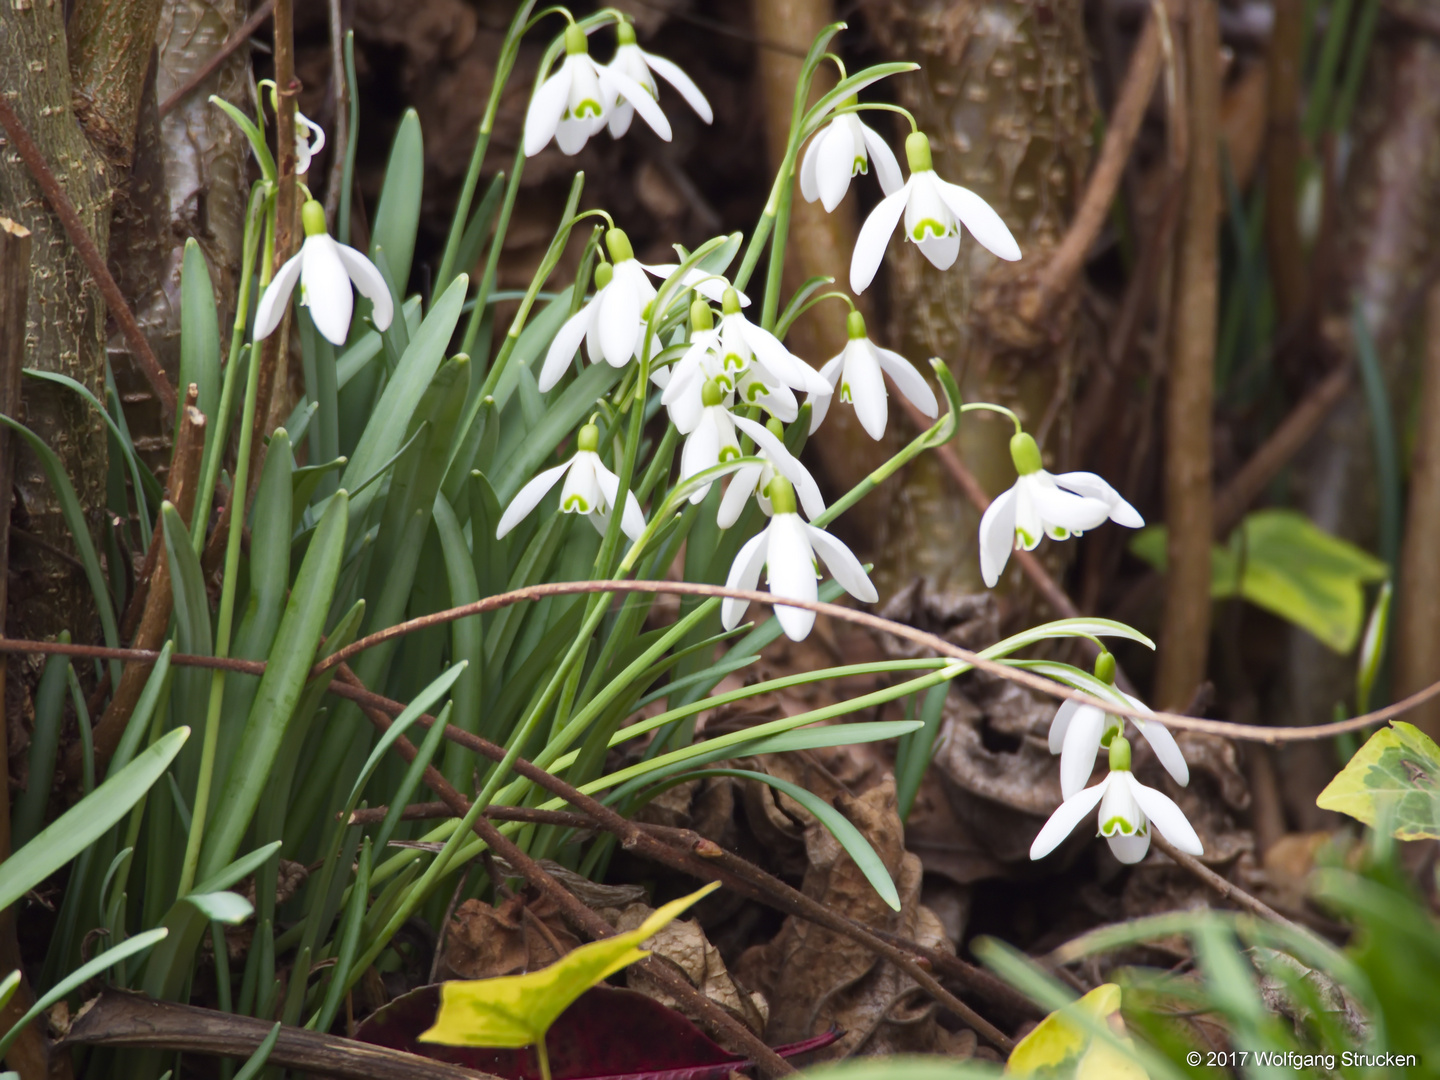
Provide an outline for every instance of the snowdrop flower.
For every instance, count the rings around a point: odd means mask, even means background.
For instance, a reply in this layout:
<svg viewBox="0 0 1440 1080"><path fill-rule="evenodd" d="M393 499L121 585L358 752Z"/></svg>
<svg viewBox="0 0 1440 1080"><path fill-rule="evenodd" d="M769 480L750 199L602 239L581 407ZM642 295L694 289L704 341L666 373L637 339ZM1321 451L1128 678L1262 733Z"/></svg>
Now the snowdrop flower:
<svg viewBox="0 0 1440 1080"><path fill-rule="evenodd" d="M599 432L595 424L585 424L577 436L577 452L568 462L540 473L519 491L502 516L496 531L496 540L502 538L526 517L563 475L565 479L560 498L560 509L566 513L580 513L587 516L598 532L603 534L608 524L610 512L619 500L619 480L615 473L606 468L598 454ZM643 514L634 493L627 491L621 529L632 540L638 539L645 527Z"/></svg>
<svg viewBox="0 0 1440 1080"><path fill-rule="evenodd" d="M714 381L728 402L728 394L737 393L744 403L761 407L783 422L793 421L798 414L798 403L792 391L759 362L745 343L742 325L732 321L728 327L715 328L712 310L702 298L691 304L691 327L690 346L664 379L662 401L679 431L688 435L693 431L704 407L704 387ZM729 305L739 312L739 299L736 293Z"/></svg>
<svg viewBox="0 0 1440 1080"><path fill-rule="evenodd" d="M285 263L276 274L258 303L255 319L254 336L257 341L270 335L279 324L297 280L301 288L300 303L309 307L315 325L326 339L337 345L344 345L349 331L353 307L352 285L373 304L371 319L376 328L382 331L389 327L393 314L393 302L389 288L377 269L364 254L328 236L322 204L312 199L305 203L301 215L306 237L299 252Z"/></svg>
<svg viewBox="0 0 1440 1080"><path fill-rule="evenodd" d="M1033 437L1020 431L1010 439L1011 456L1019 475L1015 485L995 499L982 516L979 533L982 578L988 587L995 587L1013 549L1033 550L1045 534L1058 541L1079 535L1109 519L1127 528L1143 527L1143 517L1106 482L1088 471L1054 475L1043 469L1041 455Z"/></svg>
<svg viewBox="0 0 1440 1080"><path fill-rule="evenodd" d="M830 386L814 369L791 353L774 335L749 321L744 314L739 294L732 288L726 288L722 295L722 315L718 328L718 342L713 346L725 370L734 374L737 388L741 376L756 362L762 369L762 381L771 386L781 386L813 394L830 393ZM684 374L677 364L676 379Z"/></svg>
<svg viewBox="0 0 1440 1080"><path fill-rule="evenodd" d="M818 429L828 412L835 389L839 391L840 401L854 404L857 420L875 441L883 437L888 419L887 394L883 374L889 374L903 395L930 419L938 416L938 401L922 375L900 354L874 345L867 337L864 319L860 312L852 310L847 317L848 342L842 353L828 361L820 370L820 375L829 383L832 392L814 397L811 430L812 435Z"/></svg>
<svg viewBox="0 0 1440 1080"><path fill-rule="evenodd" d="M684 432L687 436L681 454L680 482L684 481L708 469L743 456L736 429L749 436L761 447L770 451L775 459L793 458L778 440L762 426L748 419L732 415L729 410L730 396L715 380L707 380L702 386L700 411L691 430ZM818 503L817 513L824 508L817 488L802 482L802 489L805 493L807 510ZM711 485L707 484L690 495L690 502L698 504L707 496Z"/></svg>
<svg viewBox="0 0 1440 1080"><path fill-rule="evenodd" d="M1110 745L1110 773L1104 781L1065 799L1036 836L1030 851L1032 860L1041 859L1055 849L1099 803L1099 835L1104 836L1117 859L1126 864L1138 863L1144 858L1150 845L1152 823L1178 850L1197 856L1203 855L1203 845L1178 805L1167 796L1138 782L1130 771L1131 755L1129 743L1118 735Z"/></svg>
<svg viewBox="0 0 1440 1080"><path fill-rule="evenodd" d="M596 291L592 299L564 324L551 343L538 380L539 389L543 392L552 388L563 376L583 339L591 363L604 361L617 368L625 366L641 349L646 327L645 312L657 295L642 265L634 257L633 249L625 233L613 227L606 232L606 244L614 264L602 263L595 270ZM660 341L652 339L652 354L660 348Z"/></svg>
<svg viewBox="0 0 1440 1080"><path fill-rule="evenodd" d="M658 90L653 74L658 74L675 88L707 125L713 122L713 113L708 101L693 81L672 61L647 52L638 46L633 25L622 20L616 27L617 45L615 56L604 69L628 78L658 101ZM629 128L635 112L633 102L618 97L611 102L608 123L610 133L615 139L623 136Z"/></svg>
<svg viewBox="0 0 1440 1080"><path fill-rule="evenodd" d="M621 69L599 65L588 55L588 43L583 28L572 23L564 33L566 57L558 70L543 81L532 97L524 125L524 149L527 157L537 155L553 138L563 153L573 156L604 126L612 104L621 99L630 105L664 141L672 139L670 126L651 93Z"/></svg>
<svg viewBox="0 0 1440 1080"><path fill-rule="evenodd" d="M1052 722L1049 734L1050 753L1061 755L1061 794L1067 799L1081 791L1090 778L1099 749L1123 734L1124 722L1094 706L1066 700L1059 708ZM1135 725L1151 747L1160 763L1181 787L1187 785L1189 778L1188 767L1172 733L1158 721L1147 722L1136 720ZM1095 676L1113 687L1116 668L1115 659L1109 651L1102 651L1095 661ZM1116 693L1134 708L1149 713L1149 709L1141 701L1117 689Z"/></svg>
<svg viewBox="0 0 1440 1080"><path fill-rule="evenodd" d="M308 172L313 157L321 151L327 142L323 129L297 110L295 114L296 166L296 175L303 175Z"/></svg>
<svg viewBox="0 0 1440 1080"><path fill-rule="evenodd" d="M938 269L947 270L958 257L962 223L981 245L1003 260L1015 261L1021 258L1021 251L1005 223L988 203L969 189L941 180L934 172L929 140L922 132L913 132L906 140L906 150L911 176L900 190L886 196L871 213L860 231L852 257L850 277L852 291L860 293L871 284L882 260L889 238L903 214L906 240L916 243L921 253Z"/></svg>
<svg viewBox="0 0 1440 1080"><path fill-rule="evenodd" d="M808 470L783 444L783 431L778 420L773 418L763 427L743 418L732 418L756 443L756 454L765 464L744 466L733 474L717 513L717 523L722 530L732 527L738 520L750 496L754 494L767 517L773 515L773 506L767 494L770 484L778 474L787 479L795 489L807 517L814 518L824 511L824 502L817 484Z"/></svg>
<svg viewBox="0 0 1440 1080"><path fill-rule="evenodd" d="M796 511L796 494L789 481L782 475L772 481L767 492L774 512L765 530L749 540L738 552L725 583L728 589L752 590L757 586L762 566L767 570L770 592L776 596L815 602L818 596L816 561L817 554L845 590L863 602L874 603L879 598L862 565L847 547L823 530L805 522ZM778 605L773 610L785 634L793 641L803 640L814 626L814 611ZM722 605L722 625L728 630L736 628L748 607L747 601L726 598Z"/></svg>
<svg viewBox="0 0 1440 1080"><path fill-rule="evenodd" d="M899 191L903 184L900 168L892 151L881 136L861 121L856 113L844 113L837 116L812 139L802 159L799 178L802 196L810 203L819 199L827 212L833 212L848 190L853 175L868 173L869 157L873 156L876 172L883 191L887 196ZM845 104L853 106L856 100L852 98Z"/></svg>

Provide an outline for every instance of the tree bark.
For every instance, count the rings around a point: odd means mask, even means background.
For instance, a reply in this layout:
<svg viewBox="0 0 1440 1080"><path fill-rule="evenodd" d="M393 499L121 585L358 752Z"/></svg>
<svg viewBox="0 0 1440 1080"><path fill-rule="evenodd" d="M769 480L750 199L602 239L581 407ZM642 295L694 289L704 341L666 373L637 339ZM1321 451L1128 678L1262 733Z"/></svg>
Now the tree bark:
<svg viewBox="0 0 1440 1080"><path fill-rule="evenodd" d="M936 174L976 191L998 211L1015 235L1024 256L1020 264L1003 265L966 235L957 264L942 274L897 235L887 252L890 345L914 360L942 356L956 373L966 400L987 400L1013 407L1046 452L1047 466L1066 460L1074 379L1098 341L1076 315L1076 291L1070 290L1051 307L1041 334L1013 319L1009 287L1043 264L1064 233L1087 175L1096 113L1080 0L967 0L954 4L930 0L904 5L888 0L870 0L863 6L888 58L919 61L923 70L891 80L888 91L915 114L921 128L931 136ZM932 593L955 599L982 591L976 541L979 515L953 486L933 456L924 454L909 470L885 521L886 543L877 576L883 595L921 578ZM1009 422L980 413L962 421L957 448L964 462L993 497L1016 479L1008 451ZM1019 578L1012 561L1007 580Z"/></svg>
<svg viewBox="0 0 1440 1080"><path fill-rule="evenodd" d="M71 111L72 87L66 53L66 38L61 0L18 0L0 6L0 86L39 146L94 241L103 252L108 241L111 189L105 166ZM16 151L0 147L0 211L33 232L33 269L26 321L26 365L71 376L103 399L103 304L97 287ZM68 627L83 641L91 635L94 607L82 573L41 546L21 543L11 549L14 593L6 616L10 635L44 639ZM32 382L24 387L25 422L59 455L93 524L103 504L107 454L103 420L72 391L47 383ZM53 490L33 454L22 448L15 456L15 486L19 496L15 524L54 548L71 551L72 541Z"/></svg>

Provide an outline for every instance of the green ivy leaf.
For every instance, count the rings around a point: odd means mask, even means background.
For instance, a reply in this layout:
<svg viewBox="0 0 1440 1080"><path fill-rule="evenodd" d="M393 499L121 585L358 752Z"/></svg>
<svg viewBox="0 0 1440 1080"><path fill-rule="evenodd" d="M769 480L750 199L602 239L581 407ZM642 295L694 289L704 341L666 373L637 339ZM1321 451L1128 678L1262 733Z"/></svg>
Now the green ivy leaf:
<svg viewBox="0 0 1440 1080"><path fill-rule="evenodd" d="M1402 840L1440 839L1440 746L1412 724L1392 720L1392 726L1376 732L1316 799L1319 808L1347 814L1374 828L1380 819L1382 807L1389 813L1393 836Z"/></svg>

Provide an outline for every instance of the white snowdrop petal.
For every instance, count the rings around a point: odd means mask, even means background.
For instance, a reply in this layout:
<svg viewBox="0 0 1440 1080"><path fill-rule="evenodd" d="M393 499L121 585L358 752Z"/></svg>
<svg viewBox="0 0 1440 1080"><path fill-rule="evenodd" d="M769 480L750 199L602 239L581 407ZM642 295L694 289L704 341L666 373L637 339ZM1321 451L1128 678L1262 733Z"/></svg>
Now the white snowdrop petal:
<svg viewBox="0 0 1440 1080"><path fill-rule="evenodd" d="M713 111L705 96L691 78L678 65L666 58L641 50L644 61L652 70L672 86L684 99L706 124L713 123Z"/></svg>
<svg viewBox="0 0 1440 1080"><path fill-rule="evenodd" d="M726 588L751 592L756 589L766 557L769 532L767 527L745 543L736 555L726 581ZM749 601L729 598L722 601L722 626L727 630L733 630L739 623L749 606Z"/></svg>
<svg viewBox="0 0 1440 1080"><path fill-rule="evenodd" d="M743 512L761 477L763 466L757 465L747 465L738 470L732 476L718 508L716 521L719 528L728 529L734 526Z"/></svg>
<svg viewBox="0 0 1440 1080"><path fill-rule="evenodd" d="M1105 714L1094 706L1081 706L1076 712L1065 734L1061 756L1060 771L1062 795L1067 799L1085 787L1093 771L1106 721Z"/></svg>
<svg viewBox="0 0 1440 1080"><path fill-rule="evenodd" d="M630 103L656 134L667 143L672 137L671 127L659 105L644 87L624 73L613 69L602 69L600 76L602 88L608 92L612 85L617 94Z"/></svg>
<svg viewBox="0 0 1440 1080"><path fill-rule="evenodd" d="M273 333L283 318L291 294L300 275L302 253L298 253L284 263L281 268L274 276L261 297L256 310L254 330L254 340L261 340Z"/></svg>
<svg viewBox="0 0 1440 1080"><path fill-rule="evenodd" d="M645 527L643 512L633 492L626 490L625 495L625 505L622 514L621 528L625 535L632 541L638 540ZM619 504L619 483L618 476L607 468L596 455L594 469L596 481L605 499L606 506L612 508Z"/></svg>
<svg viewBox="0 0 1440 1080"><path fill-rule="evenodd" d="M797 514L777 514L772 520L769 530L767 569L770 593L774 596L813 602L819 595L811 545L804 524ZM815 613L810 610L776 605L774 613L787 637L796 641L803 640L814 626Z"/></svg>
<svg viewBox="0 0 1440 1080"><path fill-rule="evenodd" d="M859 560L843 543L820 528L806 524L805 528L810 544L837 581L851 595L865 603L878 603L878 594Z"/></svg>
<svg viewBox="0 0 1440 1080"><path fill-rule="evenodd" d="M939 405L935 394L919 370L900 354L894 351L875 346L875 351L882 369L895 383L900 392L925 415L931 418L938 417Z"/></svg>
<svg viewBox="0 0 1440 1080"><path fill-rule="evenodd" d="M841 376L840 393L842 400L848 395L860 424L871 437L877 441L883 437L888 417L888 398L879 361L873 346L867 340L852 340L846 347L844 369Z"/></svg>
<svg viewBox="0 0 1440 1080"><path fill-rule="evenodd" d="M1003 260L1016 261L1021 258L1021 251L1011 232L999 215L983 198L966 188L936 178L935 188L952 212L981 245Z"/></svg>
<svg viewBox="0 0 1440 1080"><path fill-rule="evenodd" d="M799 181L802 197L808 202L814 203L820 196L817 177L818 148L824 135L823 131L811 139L802 157L799 172Z"/></svg>
<svg viewBox="0 0 1440 1080"><path fill-rule="evenodd" d="M557 128L566 109L573 75L573 68L567 59L560 69L544 81L533 96L527 110L524 131L524 150L527 157L536 156L556 134Z"/></svg>
<svg viewBox="0 0 1440 1080"><path fill-rule="evenodd" d="M1143 527L1144 519L1110 484L1097 475L1089 472L1073 472L1056 475L1054 479L1058 486L1080 495L1096 498L1107 503L1110 509L1109 518L1124 527L1137 528Z"/></svg>
<svg viewBox="0 0 1440 1080"><path fill-rule="evenodd" d="M1107 844L1117 860L1124 864L1131 865L1137 864L1143 860L1148 852L1151 840L1150 832L1147 828L1144 832L1129 836L1117 834L1106 838Z"/></svg>
<svg viewBox="0 0 1440 1080"><path fill-rule="evenodd" d="M309 309L316 327L327 340L337 345L343 345L348 335L353 307L353 296L350 278L338 254L338 244L326 234L318 234L306 238L302 251L301 279L302 299Z"/></svg>
<svg viewBox="0 0 1440 1080"><path fill-rule="evenodd" d="M795 356L771 333L737 315L727 317L739 320L738 324L744 340L754 354L778 380L791 388L809 393L826 393L831 387L813 368Z"/></svg>
<svg viewBox="0 0 1440 1080"><path fill-rule="evenodd" d="M960 247L960 237L957 232L943 237L927 239L916 243L917 248L926 259L939 270L948 270L957 260Z"/></svg>
<svg viewBox="0 0 1440 1080"><path fill-rule="evenodd" d="M1027 551L1036 549L1045 531L1045 522L1038 510L1034 496L1037 485L1035 474L1018 477L1014 488L1016 492L1015 527L1015 544Z"/></svg>
<svg viewBox="0 0 1440 1080"><path fill-rule="evenodd" d="M783 441L762 425L741 416L732 416L732 422L741 431L750 436L759 448L779 472L789 480L795 489L801 506L808 518L813 518L824 512L825 504L817 483L808 470L785 446Z"/></svg>
<svg viewBox="0 0 1440 1080"><path fill-rule="evenodd" d="M1051 725L1048 736L1049 751L1053 756L1062 752L1065 734L1077 710L1082 707L1079 703L1072 700L1065 700L1059 707Z"/></svg>
<svg viewBox="0 0 1440 1080"><path fill-rule="evenodd" d="M496 531L496 540L501 539L529 514L546 494L569 468L571 463L567 462L540 473L520 489L503 514Z"/></svg>
<svg viewBox="0 0 1440 1080"><path fill-rule="evenodd" d="M605 122L604 117L597 119L563 119L558 124L555 133L555 141L559 149L568 156L573 156L579 153L589 139Z"/></svg>
<svg viewBox="0 0 1440 1080"><path fill-rule="evenodd" d="M610 135L616 139L623 137L628 131L632 123L635 111L633 106L627 101L622 101L615 105L609 110L607 124Z"/></svg>
<svg viewBox="0 0 1440 1080"><path fill-rule="evenodd" d="M903 188L903 179L897 159L886 141L873 129L859 121L858 125L873 164L883 192L888 196Z"/></svg>
<svg viewBox="0 0 1440 1080"><path fill-rule="evenodd" d="M1046 524L1052 524L1072 532L1083 532L1094 528L1104 522L1109 517L1109 506L1100 500L1078 495L1062 490L1051 482L1035 481L1028 488L1041 520Z"/></svg>
<svg viewBox="0 0 1440 1080"><path fill-rule="evenodd" d="M599 463L598 455L590 451L580 451L575 454L565 478L560 495L560 509L567 513L578 512L588 514L603 510L609 505L597 481L596 467Z"/></svg>
<svg viewBox="0 0 1440 1080"><path fill-rule="evenodd" d="M597 310L593 301L567 320L553 339L547 352L538 381L538 387L541 392L547 392L555 386L569 368L572 360L596 317Z"/></svg>
<svg viewBox="0 0 1440 1080"><path fill-rule="evenodd" d="M850 184L856 151L853 134L848 125L834 122L820 135L816 171L816 179L822 204L827 212L833 212L844 197Z"/></svg>
<svg viewBox="0 0 1440 1080"><path fill-rule="evenodd" d="M1135 724L1142 736L1151 747L1160 763L1181 787L1188 785L1189 775L1187 763L1172 733L1158 720L1143 721L1135 720Z"/></svg>
<svg viewBox="0 0 1440 1080"><path fill-rule="evenodd" d="M1017 497L1017 490L1012 487L993 500L982 516L979 528L980 559L982 578L987 586L993 588L998 582L1014 547Z"/></svg>
<svg viewBox="0 0 1440 1080"><path fill-rule="evenodd" d="M1133 797L1156 829L1179 850L1195 856L1204 855L1204 849L1199 837L1178 805L1166 795L1141 783L1128 772L1119 775L1127 777Z"/></svg>
<svg viewBox="0 0 1440 1080"><path fill-rule="evenodd" d="M882 261L891 236L904 213L909 183L905 187L885 197L868 216L859 234L853 251L850 272L851 290L857 294L862 293L872 283Z"/></svg>
<svg viewBox="0 0 1440 1080"><path fill-rule="evenodd" d="M1100 784L1077 793L1074 797L1064 800L1043 826L1032 843L1030 854L1031 860L1039 860L1053 851L1098 804L1113 780L1113 774Z"/></svg>
<svg viewBox="0 0 1440 1080"><path fill-rule="evenodd" d="M336 242L335 251L353 283L361 295L372 302L371 320L376 328L382 331L388 328L393 318L394 308L393 297L389 287L378 269L364 254L353 248Z"/></svg>
<svg viewBox="0 0 1440 1080"><path fill-rule="evenodd" d="M607 363L614 367L624 367L634 356L639 334L641 305L639 297L632 288L626 287L629 283L621 283L618 274L605 291L605 295L595 302L599 304L598 329L601 349Z"/></svg>

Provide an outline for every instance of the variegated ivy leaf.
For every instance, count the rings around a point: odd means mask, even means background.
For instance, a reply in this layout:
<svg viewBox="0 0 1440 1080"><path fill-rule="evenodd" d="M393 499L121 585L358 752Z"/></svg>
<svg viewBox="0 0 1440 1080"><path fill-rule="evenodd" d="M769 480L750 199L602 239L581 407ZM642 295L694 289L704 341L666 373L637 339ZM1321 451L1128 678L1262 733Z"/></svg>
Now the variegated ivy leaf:
<svg viewBox="0 0 1440 1080"><path fill-rule="evenodd" d="M1412 724L1392 720L1392 726L1376 732L1316 799L1318 807L1346 814L1374 828L1384 814L1388 814L1393 835L1402 840L1440 839L1440 746Z"/></svg>

